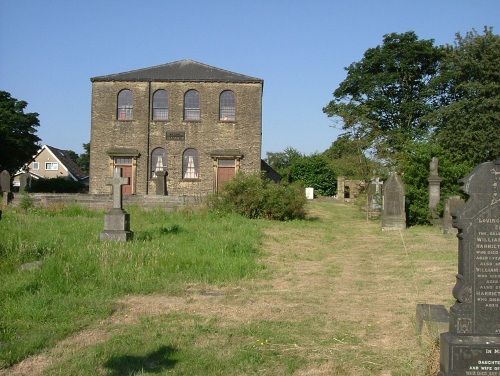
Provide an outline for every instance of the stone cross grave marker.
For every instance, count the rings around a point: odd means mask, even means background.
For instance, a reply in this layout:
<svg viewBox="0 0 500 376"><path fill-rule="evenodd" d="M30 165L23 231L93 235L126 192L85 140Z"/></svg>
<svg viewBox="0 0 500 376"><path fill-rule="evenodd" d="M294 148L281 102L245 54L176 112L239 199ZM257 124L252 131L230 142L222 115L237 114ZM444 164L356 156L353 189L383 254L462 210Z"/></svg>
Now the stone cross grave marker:
<svg viewBox="0 0 500 376"><path fill-rule="evenodd" d="M392 172L384 186L383 202L382 221L382 230L397 230L406 228L405 196L405 186L401 179L396 172Z"/></svg>
<svg viewBox="0 0 500 376"><path fill-rule="evenodd" d="M112 185L113 189L113 208L105 215L105 226L104 231L101 232L100 237L101 240L106 240L127 241L133 238L133 233L130 229L130 214L123 210L122 205L122 185L129 184L129 178L121 177L121 169L115 167L113 177L107 178L106 183L108 185Z"/></svg>
<svg viewBox="0 0 500 376"><path fill-rule="evenodd" d="M113 189L113 194L112 192L113 200L113 209L122 209L122 185L129 184L129 177L121 177L121 169L115 167L114 173L112 177L106 179L106 185L112 185Z"/></svg>
<svg viewBox="0 0 500 376"><path fill-rule="evenodd" d="M383 181L381 181L379 177L374 177L376 178L372 178L368 186L367 193L367 218L372 219L379 218L380 214L382 210L382 191Z"/></svg>
<svg viewBox="0 0 500 376"><path fill-rule="evenodd" d="M456 300L450 311L450 323L449 332L441 334L440 343L440 376L463 375L477 375L500 376L500 159L495 162L487 162L478 166L466 177L460 181L463 185L461 189L470 196L465 204L458 209L454 216L454 225L458 230L458 272L452 295Z"/></svg>

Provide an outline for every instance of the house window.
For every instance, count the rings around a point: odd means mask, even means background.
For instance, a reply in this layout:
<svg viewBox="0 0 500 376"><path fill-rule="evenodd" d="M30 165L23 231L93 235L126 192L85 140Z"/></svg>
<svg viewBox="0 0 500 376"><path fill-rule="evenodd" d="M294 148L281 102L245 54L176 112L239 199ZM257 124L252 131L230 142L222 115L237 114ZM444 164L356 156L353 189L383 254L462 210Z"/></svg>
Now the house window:
<svg viewBox="0 0 500 376"><path fill-rule="evenodd" d="M134 97L132 91L128 90L122 90L118 95L118 103L117 116L118 120L133 120L133 103Z"/></svg>
<svg viewBox="0 0 500 376"><path fill-rule="evenodd" d="M219 121L235 121L236 107L236 99L235 95L232 91L228 90L222 92L220 96L220 104L219 108L220 116Z"/></svg>
<svg viewBox="0 0 500 376"><path fill-rule="evenodd" d="M168 93L164 90L157 90L153 95L153 120L168 120L168 106L169 102L168 97Z"/></svg>
<svg viewBox="0 0 500 376"><path fill-rule="evenodd" d="M184 100L184 120L191 121L200 121L200 97L199 93L195 90L190 90L185 93Z"/></svg>
<svg viewBox="0 0 500 376"><path fill-rule="evenodd" d="M166 171L167 169L167 157L166 150L162 148L157 148L153 150L151 157L151 176L152 178L156 178L156 171L161 170Z"/></svg>
<svg viewBox="0 0 500 376"><path fill-rule="evenodd" d="M39 170L39 162L33 162L33 166L32 169L35 170Z"/></svg>
<svg viewBox="0 0 500 376"><path fill-rule="evenodd" d="M199 161L198 150L190 148L184 151L183 156L183 179L198 179L199 175Z"/></svg>
<svg viewBox="0 0 500 376"><path fill-rule="evenodd" d="M45 165L45 170L52 170L50 171L58 170L58 163L56 162L46 162Z"/></svg>

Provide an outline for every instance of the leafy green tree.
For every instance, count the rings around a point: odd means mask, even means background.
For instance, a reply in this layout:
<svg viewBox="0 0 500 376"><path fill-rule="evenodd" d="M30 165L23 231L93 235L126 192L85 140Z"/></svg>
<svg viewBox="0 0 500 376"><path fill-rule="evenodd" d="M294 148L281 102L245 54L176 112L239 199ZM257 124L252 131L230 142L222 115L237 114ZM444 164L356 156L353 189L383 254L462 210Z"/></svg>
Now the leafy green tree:
<svg viewBox="0 0 500 376"><path fill-rule="evenodd" d="M493 33L493 29L485 27L482 35L473 30L464 36L457 34L454 46L449 46L441 68L441 76L433 81L440 95L441 107L428 116L435 127L435 135L439 144L450 153L455 162L468 164L472 167L483 162L500 158L500 36Z"/></svg>
<svg viewBox="0 0 500 376"><path fill-rule="evenodd" d="M299 151L291 147L287 147L283 152L266 152L266 162L277 172L283 177L286 182L290 182L290 172L292 164L296 161L304 157Z"/></svg>
<svg viewBox="0 0 500 376"><path fill-rule="evenodd" d="M84 149L84 153L80 154L76 160L75 161L84 172L89 173L90 161L90 143L91 142L87 143L82 144L82 145Z"/></svg>
<svg viewBox="0 0 500 376"><path fill-rule="evenodd" d="M11 97L10 93L4 91L0 91L0 170L6 170L13 174L25 164L29 162L36 153L39 148L38 142L41 140L36 134L36 127L39 126L38 113L23 113L28 103Z"/></svg>
<svg viewBox="0 0 500 376"><path fill-rule="evenodd" d="M296 160L295 160L290 169L290 178L291 182L299 182L305 185L305 186L314 188L317 193L324 196L332 196L336 194L337 176L330 166L327 158L321 154L313 154Z"/></svg>
<svg viewBox="0 0 500 376"><path fill-rule="evenodd" d="M339 136L332 144L330 148L323 153L328 159L332 168L338 176L345 176L352 179L368 180L372 175L374 170L380 170L381 165L367 157L367 149L362 140L355 139L353 135L349 133L346 133Z"/></svg>
<svg viewBox="0 0 500 376"><path fill-rule="evenodd" d="M347 77L333 93L334 99L322 110L330 117L340 117L343 122L343 129L352 131L357 139L363 140L372 145L377 156L392 161L401 159L411 141L420 139L428 135L428 124L422 121L423 116L433 110L433 92L428 84L438 73L439 67L443 54L442 48L434 47L434 40L419 40L413 30L402 34L392 33L384 36L383 45L368 49L361 61L353 63L347 68Z"/></svg>

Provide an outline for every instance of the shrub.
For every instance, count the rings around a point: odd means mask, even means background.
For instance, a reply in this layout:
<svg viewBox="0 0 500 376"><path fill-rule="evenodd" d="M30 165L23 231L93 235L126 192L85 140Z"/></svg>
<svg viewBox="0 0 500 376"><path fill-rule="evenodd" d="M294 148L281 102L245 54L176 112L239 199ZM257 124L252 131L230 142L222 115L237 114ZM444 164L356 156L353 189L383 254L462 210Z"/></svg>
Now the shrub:
<svg viewBox="0 0 500 376"><path fill-rule="evenodd" d="M288 220L304 218L306 214L305 209L306 200L303 186L298 184L292 184L287 186L281 185L265 179L259 174L250 174L238 173L234 178L225 183L220 193L216 196L212 196L209 200L209 206L214 210L224 212L235 212L243 215L249 218L266 218L276 220Z"/></svg>
<svg viewBox="0 0 500 376"><path fill-rule="evenodd" d="M33 180L31 187L31 192L46 193L85 193L89 190L84 183L79 181L75 181L70 179L62 178L45 179L41 179Z"/></svg>

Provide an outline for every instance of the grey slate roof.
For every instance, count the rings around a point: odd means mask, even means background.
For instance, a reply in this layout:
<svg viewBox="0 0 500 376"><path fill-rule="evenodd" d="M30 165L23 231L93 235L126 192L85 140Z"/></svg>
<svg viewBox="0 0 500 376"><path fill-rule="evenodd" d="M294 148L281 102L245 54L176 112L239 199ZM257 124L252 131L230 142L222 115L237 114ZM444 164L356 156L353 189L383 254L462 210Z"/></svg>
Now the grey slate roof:
<svg viewBox="0 0 500 376"><path fill-rule="evenodd" d="M263 83L262 79L236 73L211 66L191 60L187 59L143 69L134 70L126 72L90 78L92 82L107 81L180 81L184 82L188 81L209 82L234 82Z"/></svg>

